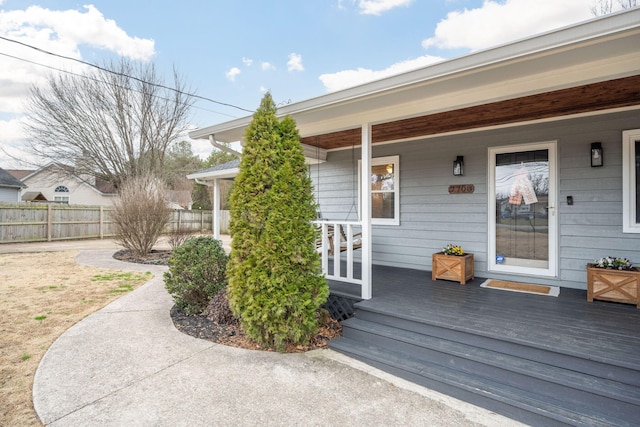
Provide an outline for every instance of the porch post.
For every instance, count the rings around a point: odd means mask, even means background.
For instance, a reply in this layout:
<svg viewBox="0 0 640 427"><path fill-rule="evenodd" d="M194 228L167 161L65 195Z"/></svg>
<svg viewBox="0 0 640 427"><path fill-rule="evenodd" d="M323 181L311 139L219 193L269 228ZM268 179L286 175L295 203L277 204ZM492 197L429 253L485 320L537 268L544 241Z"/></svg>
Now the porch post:
<svg viewBox="0 0 640 427"><path fill-rule="evenodd" d="M214 178L213 183L213 213L212 211L213 217L213 227L212 231L214 239L220 239L220 197L219 192L220 194L219 182L217 178Z"/></svg>
<svg viewBox="0 0 640 427"><path fill-rule="evenodd" d="M361 163L362 163L360 184L361 182L362 206L362 282L361 295L362 299L371 299L372 295L372 274L371 215L371 186L370 182L371 166L371 128L370 124L366 123L362 125L361 148Z"/></svg>

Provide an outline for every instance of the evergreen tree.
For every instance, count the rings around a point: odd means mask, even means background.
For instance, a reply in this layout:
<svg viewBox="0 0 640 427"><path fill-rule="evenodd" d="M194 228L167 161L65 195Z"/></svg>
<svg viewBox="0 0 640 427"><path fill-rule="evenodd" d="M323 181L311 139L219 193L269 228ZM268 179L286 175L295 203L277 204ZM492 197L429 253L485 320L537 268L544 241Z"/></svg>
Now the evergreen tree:
<svg viewBox="0 0 640 427"><path fill-rule="evenodd" d="M311 221L316 217L316 207L295 121L290 116L279 122L271 95L266 93L245 135L246 143L231 198L231 217L230 230L233 238L230 264L228 293L231 308L242 324L247 335L263 345L283 350L287 344L306 344L318 330L318 311L328 296L328 286L320 271L320 261L315 249L316 231Z"/></svg>

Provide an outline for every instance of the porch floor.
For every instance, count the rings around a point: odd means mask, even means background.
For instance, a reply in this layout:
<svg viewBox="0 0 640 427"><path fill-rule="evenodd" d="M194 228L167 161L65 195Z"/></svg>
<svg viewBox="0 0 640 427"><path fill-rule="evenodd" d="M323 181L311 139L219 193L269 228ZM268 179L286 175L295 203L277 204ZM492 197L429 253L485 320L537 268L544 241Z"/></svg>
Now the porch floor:
<svg viewBox="0 0 640 427"><path fill-rule="evenodd" d="M343 322L344 335L331 347L411 380L535 425L548 425L550 415L557 422L578 425L634 425L640 412L640 310L633 305L599 301L587 302L586 291L561 288L559 297L520 293L479 287L486 279L477 277L465 285L445 280L431 281L431 272L384 266L373 266L373 298L355 303L355 317ZM360 286L330 280L331 294L357 297L360 293ZM522 407L537 414L531 418L521 412ZM611 407L590 414L591 409L602 405ZM488 394L494 400L501 392L505 395L496 403L487 399ZM569 402L564 406L554 403L563 398ZM443 381L440 372L445 376L456 379ZM473 396L477 389L483 390L480 396ZM465 384L476 384L465 391Z"/></svg>
<svg viewBox="0 0 640 427"><path fill-rule="evenodd" d="M359 307L384 312L393 312L411 320L427 320L453 328L493 337L509 336L515 340L538 344L545 348L565 352L590 355L592 359L607 363L611 361L640 369L640 310L633 305L601 301L587 302L586 290L561 288L559 297L554 297L483 288L479 286L487 279L478 277L464 285L446 280L431 280L431 272L419 270L373 265L372 299L357 303ZM361 286L342 282L328 281L332 293L359 298Z"/></svg>

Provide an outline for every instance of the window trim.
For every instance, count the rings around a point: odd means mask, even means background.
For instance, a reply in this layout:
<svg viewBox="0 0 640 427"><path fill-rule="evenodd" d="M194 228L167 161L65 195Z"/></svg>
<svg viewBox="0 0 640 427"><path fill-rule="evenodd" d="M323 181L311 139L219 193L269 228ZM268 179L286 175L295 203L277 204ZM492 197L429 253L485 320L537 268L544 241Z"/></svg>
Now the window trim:
<svg viewBox="0 0 640 427"><path fill-rule="evenodd" d="M69 204L70 202L70 198L69 194L70 192L68 187L64 185L58 185L54 190L54 202L57 203Z"/></svg>
<svg viewBox="0 0 640 427"><path fill-rule="evenodd" d="M60 203L69 204L70 199L69 196L61 196L55 195L54 198L54 202L56 203Z"/></svg>
<svg viewBox="0 0 640 427"><path fill-rule="evenodd" d="M394 155L392 156L377 157L371 159L371 167L392 163L394 168L394 218L371 218L372 225L391 225L400 226L400 155ZM359 174L358 175L358 199L359 207L358 211L362 213L361 204L362 199L361 188L361 182L362 172L361 160L359 160L358 165ZM368 175L370 179L370 173ZM371 194L375 194L372 191Z"/></svg>
<svg viewBox="0 0 640 427"><path fill-rule="evenodd" d="M640 223L635 221L636 215L636 196L637 198L636 178L635 157L638 153L635 152L635 142L640 140L640 129L627 130L622 132L622 165L623 169L622 173L623 203L623 233L640 233Z"/></svg>

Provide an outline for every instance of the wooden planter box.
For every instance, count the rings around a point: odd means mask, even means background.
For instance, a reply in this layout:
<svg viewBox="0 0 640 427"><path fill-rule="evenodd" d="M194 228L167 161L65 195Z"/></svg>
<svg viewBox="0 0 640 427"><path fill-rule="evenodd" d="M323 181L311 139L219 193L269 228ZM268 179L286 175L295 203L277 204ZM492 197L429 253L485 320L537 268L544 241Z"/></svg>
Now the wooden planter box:
<svg viewBox="0 0 640 427"><path fill-rule="evenodd" d="M432 280L440 279L456 281L463 285L465 284L467 280L472 280L474 277L474 257L471 253L458 256L456 255L448 255L441 253L434 253L432 256Z"/></svg>
<svg viewBox="0 0 640 427"><path fill-rule="evenodd" d="M598 268L593 264L587 264L587 281L588 289L587 298L590 303L595 299L616 302L633 304L640 308L640 297L639 293L640 285L640 270L634 266L629 270L617 270Z"/></svg>

